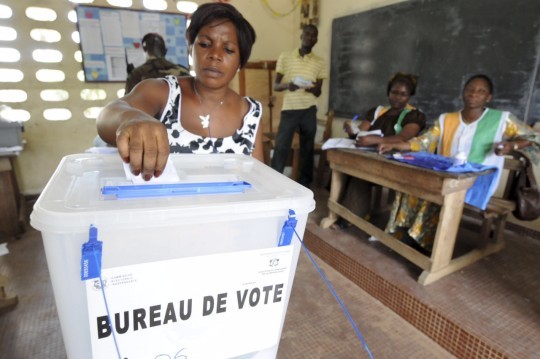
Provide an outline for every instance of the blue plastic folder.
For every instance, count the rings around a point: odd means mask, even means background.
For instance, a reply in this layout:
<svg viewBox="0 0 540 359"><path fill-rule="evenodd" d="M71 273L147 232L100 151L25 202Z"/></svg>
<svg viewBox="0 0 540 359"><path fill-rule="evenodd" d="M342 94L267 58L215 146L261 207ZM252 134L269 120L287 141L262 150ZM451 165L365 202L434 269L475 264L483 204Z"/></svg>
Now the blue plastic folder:
<svg viewBox="0 0 540 359"><path fill-rule="evenodd" d="M458 165L454 164L454 159L440 155L424 152L411 152L402 154L401 158L394 157L395 160L417 166L445 172L460 173L480 172L491 169L496 170L484 175L478 176L474 184L466 193L465 203L479 208L484 210L492 195L496 189L499 169L495 166L488 166L480 164L468 162L464 164Z"/></svg>
<svg viewBox="0 0 540 359"><path fill-rule="evenodd" d="M228 182L213 182L191 183L153 184L155 185L134 185L106 186L102 187L101 191L104 196L111 197L116 199L135 198L160 197L167 196L177 196L207 194L241 193L253 186L249 183L244 181L230 181Z"/></svg>

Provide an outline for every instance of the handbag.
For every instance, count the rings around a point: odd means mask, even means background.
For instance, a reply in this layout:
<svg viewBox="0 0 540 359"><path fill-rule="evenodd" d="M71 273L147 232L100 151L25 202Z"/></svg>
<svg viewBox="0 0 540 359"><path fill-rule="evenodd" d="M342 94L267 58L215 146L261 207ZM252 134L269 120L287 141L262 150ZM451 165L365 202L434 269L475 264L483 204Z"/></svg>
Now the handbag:
<svg viewBox="0 0 540 359"><path fill-rule="evenodd" d="M520 171L515 175L510 192L510 198L516 202L516 208L512 213L518 220L531 221L540 217L540 195L530 159L521 152L514 151L512 154L515 158L520 160L524 165Z"/></svg>

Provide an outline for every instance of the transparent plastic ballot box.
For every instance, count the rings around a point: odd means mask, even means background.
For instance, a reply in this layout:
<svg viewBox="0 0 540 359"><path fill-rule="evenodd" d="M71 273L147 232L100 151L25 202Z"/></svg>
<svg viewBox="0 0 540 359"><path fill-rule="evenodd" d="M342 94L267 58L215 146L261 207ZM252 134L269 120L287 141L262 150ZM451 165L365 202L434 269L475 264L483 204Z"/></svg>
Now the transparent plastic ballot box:
<svg viewBox="0 0 540 359"><path fill-rule="evenodd" d="M135 185L126 178L120 157L116 154L86 154L65 156L35 204L30 224L41 232L68 358L275 358L289 299L308 214L314 209L315 202L311 191L249 156L230 154L196 155L170 155L179 181L162 185L155 192L152 185ZM83 277L94 272L100 267L98 277Z"/></svg>

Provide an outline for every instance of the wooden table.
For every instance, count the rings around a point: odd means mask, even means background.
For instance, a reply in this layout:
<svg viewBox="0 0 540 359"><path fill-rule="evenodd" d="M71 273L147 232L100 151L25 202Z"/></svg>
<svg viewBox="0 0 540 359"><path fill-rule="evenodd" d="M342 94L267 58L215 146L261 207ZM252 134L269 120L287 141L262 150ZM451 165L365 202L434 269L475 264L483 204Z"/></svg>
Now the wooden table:
<svg viewBox="0 0 540 359"><path fill-rule="evenodd" d="M23 204L21 200L13 163L14 155L0 155L0 198L3 198L0 202L0 239L2 234L10 238L19 238L24 232L24 213L22 213Z"/></svg>
<svg viewBox="0 0 540 359"><path fill-rule="evenodd" d="M458 230L462 214L466 192L473 184L477 176L487 173L487 171L474 173L451 173L435 171L414 166L386 158L386 156L371 152L351 149L333 149L328 151L327 155L332 171L332 179L330 195L328 201L329 215L321 221L321 228L329 228L338 218L342 217L365 232L379 239L382 243L424 270L417 281L424 285L429 284L482 258L501 249L501 243L488 244L482 248L475 249L456 258L452 258ZM342 192L345 175L349 175L398 191L419 197L442 206L431 257L427 257L364 219L356 215L337 202Z"/></svg>
<svg viewBox="0 0 540 359"><path fill-rule="evenodd" d="M16 180L12 161L15 156L7 155L0 155L0 231L2 235L6 235L9 238L17 238L24 232L24 226L21 222L20 210L21 206L18 186ZM0 274L0 314L12 309L16 306L18 300L17 296L7 296L6 289L8 282L8 278L4 275Z"/></svg>

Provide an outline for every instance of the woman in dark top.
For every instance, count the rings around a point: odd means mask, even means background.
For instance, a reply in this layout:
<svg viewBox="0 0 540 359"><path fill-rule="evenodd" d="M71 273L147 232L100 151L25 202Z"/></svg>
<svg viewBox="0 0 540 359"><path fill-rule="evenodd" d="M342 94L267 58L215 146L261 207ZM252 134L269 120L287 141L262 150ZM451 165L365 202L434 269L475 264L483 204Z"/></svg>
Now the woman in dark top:
<svg viewBox="0 0 540 359"><path fill-rule="evenodd" d="M389 81L387 86L388 106L378 106L369 110L361 121L346 121L343 128L350 138L356 138L356 146L361 147L377 146L381 144L399 143L416 136L426 127L426 117L424 113L409 104L410 98L416 93L417 77L409 74L397 73ZM339 202L358 216L366 216L371 206L371 183L355 178L349 177L343 196ZM332 228L346 228L351 225L341 218ZM361 131L373 131L380 130L381 134L364 135Z"/></svg>

